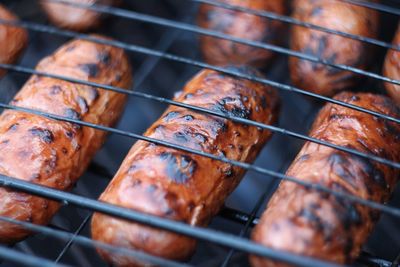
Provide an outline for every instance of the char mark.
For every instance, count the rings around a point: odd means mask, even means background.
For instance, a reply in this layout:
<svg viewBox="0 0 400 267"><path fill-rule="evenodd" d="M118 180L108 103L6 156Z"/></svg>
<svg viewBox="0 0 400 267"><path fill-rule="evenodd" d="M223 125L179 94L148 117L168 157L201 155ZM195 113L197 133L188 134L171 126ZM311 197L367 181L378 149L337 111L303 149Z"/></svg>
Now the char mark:
<svg viewBox="0 0 400 267"><path fill-rule="evenodd" d="M87 64L83 64L79 65L79 68L83 71L90 77L92 78L97 76L99 69L97 64L89 63Z"/></svg>
<svg viewBox="0 0 400 267"><path fill-rule="evenodd" d="M53 142L54 141L54 137L53 133L49 130L36 127L34 127L29 130L29 131L33 136L38 137L45 143L49 144Z"/></svg>
<svg viewBox="0 0 400 267"><path fill-rule="evenodd" d="M197 163L189 156L173 153L165 152L160 155L161 160L165 162L166 172L170 180L180 184L184 183L193 176L197 166Z"/></svg>

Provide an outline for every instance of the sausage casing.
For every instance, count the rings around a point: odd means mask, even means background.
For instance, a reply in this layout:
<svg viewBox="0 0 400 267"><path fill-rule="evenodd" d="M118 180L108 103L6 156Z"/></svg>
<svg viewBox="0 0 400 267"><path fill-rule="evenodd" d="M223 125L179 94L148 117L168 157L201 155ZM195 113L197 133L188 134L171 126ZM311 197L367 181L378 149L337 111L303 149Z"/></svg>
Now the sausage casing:
<svg viewBox="0 0 400 267"><path fill-rule="evenodd" d="M0 59L0 63L7 64L12 64L17 60L27 44L28 39L28 35L26 30L20 27L14 27L10 25L4 24L0 24ZM4 7L5 6L0 5L0 20L9 21L16 21L17 17ZM5 74L5 70L0 68L0 77Z"/></svg>
<svg viewBox="0 0 400 267"><path fill-rule="evenodd" d="M376 38L378 33L379 18L378 13L374 10L343 2L334 0L321 0L317 1L309 0L295 0L293 4L293 18L309 23L330 29L365 37ZM328 61L335 64L341 64L361 69L366 69L370 60L373 56L372 47L364 42L329 33L298 26L293 26L291 33L291 48L296 51L302 52ZM290 57L289 62L289 67L292 83L299 88L327 96L332 96L342 90L353 87L361 76L351 72L306 60L295 57Z"/></svg>
<svg viewBox="0 0 400 267"><path fill-rule="evenodd" d="M309 189L288 181L283 181L271 199L265 212L252 234L253 240L271 248L287 251L297 254L318 258L339 263L349 263L357 257L361 249L379 216L379 212L351 201L328 194ZM307 142L302 149L288 170L287 175L309 182L322 185L338 192L343 192L384 204L389 198L399 176L399 170L364 158L311 142ZM338 145L354 149L366 153L370 153L396 162L400 162L400 125L364 113L328 103L320 112L310 132L310 136ZM389 98L378 95L364 93L354 94L343 92L335 97L335 99L388 115L400 118L400 112ZM253 266L287 266L252 256L251 261Z"/></svg>
<svg viewBox="0 0 400 267"><path fill-rule="evenodd" d="M389 50L386 56L383 73L383 75L392 79L400 80L400 52L398 51L393 50ZM394 99L398 106L399 104L400 106L400 86L390 83L385 83L385 87L387 91L388 94ZM395 37L393 41L393 44L399 46L400 48L400 24L399 24Z"/></svg>
<svg viewBox="0 0 400 267"><path fill-rule="evenodd" d="M70 5L63 3L59 3L53 2L46 0L42 0L41 4L43 8L51 22L60 27L80 31L86 31L99 25L100 24L102 13L89 9L81 7L74 7ZM119 0L68 0L69 2L74 3L85 5L113 5Z"/></svg>
<svg viewBox="0 0 400 267"><path fill-rule="evenodd" d="M244 174L244 170L226 163L197 155L156 145L139 140L131 149L114 178L101 196L100 200L131 209L187 223L194 226L205 226L219 210L225 199L237 185ZM216 155L224 155L228 158L248 162L252 162L271 135L269 131L234 123L229 120L195 112L190 110L174 106L170 106L157 122L155 122L143 135L159 139ZM278 115L278 96L274 90L263 85L225 75L209 70L203 70L198 74L184 87L183 92L174 100L269 124L274 123ZM141 250L159 256L176 260L183 260L191 255L195 247L195 240L187 237L125 221L97 213L93 217L91 229L93 239L111 244ZM99 250L100 254L109 262L119 266L130 266L144 264L137 261Z"/></svg>
<svg viewBox="0 0 400 267"><path fill-rule="evenodd" d="M277 44L281 42L284 25L282 22L265 18L239 11L231 10L205 4L201 4L198 16L198 26L217 31L240 38L248 40L272 44ZM265 66L274 54L271 51L253 47L214 37L201 34L200 39L201 52L208 63L216 65L237 64L248 64L258 67ZM266 11L279 14L286 14L285 0L279 0L270 1L260 0L219 0L219 2L251 9L255 10Z"/></svg>
<svg viewBox="0 0 400 267"><path fill-rule="evenodd" d="M83 173L91 159L104 141L106 133L102 131L65 122L57 121L36 115L11 110L7 110L0 115L0 173L34 183L62 190L69 190ZM49 113L98 124L110 126L115 123L122 111L126 96L121 94L92 87L40 76L32 76L15 97L12 104L17 106L39 110ZM128 60L123 50L82 40L75 40L63 46L52 55L46 58L39 63L36 70L93 82L127 88L131 82L131 72ZM0 215L23 221L29 221L36 224L47 224L58 209L60 203L35 196L10 190L5 188L0 188ZM18 241L26 237L29 232L14 224L0 222L0 242L10 243Z"/></svg>

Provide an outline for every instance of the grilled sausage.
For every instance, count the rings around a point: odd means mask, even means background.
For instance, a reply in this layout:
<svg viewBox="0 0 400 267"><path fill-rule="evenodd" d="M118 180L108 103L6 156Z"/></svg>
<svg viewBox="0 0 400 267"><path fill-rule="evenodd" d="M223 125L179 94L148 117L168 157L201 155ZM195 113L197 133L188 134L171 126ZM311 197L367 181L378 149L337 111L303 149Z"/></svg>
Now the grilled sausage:
<svg viewBox="0 0 400 267"><path fill-rule="evenodd" d="M67 190L71 189L105 139L106 133L101 131L65 122L57 121L31 114L17 111L7 110L0 115L0 173L34 183L62 190ZM66 117L109 126L115 123L122 111L126 96L113 92L45 77L32 76L15 97L11 104L21 107L35 109ZM129 62L123 50L82 40L75 40L63 46L51 56L46 58L39 63L36 69L40 71L110 85L126 88L131 84L131 74ZM0 215L23 221L29 221L36 224L47 224L60 206L57 202L4 188L0 188ZM30 232L14 224L0 222L0 243L13 243L26 237Z"/></svg>
<svg viewBox="0 0 400 267"><path fill-rule="evenodd" d="M398 51L393 50L389 50L386 56L383 72L384 76L394 79L400 80L400 52ZM385 87L387 91L388 94L394 99L398 106L399 104L400 106L400 86L390 83L385 83ZM397 32L393 41L393 44L399 46L400 48L400 24L399 24Z"/></svg>
<svg viewBox="0 0 400 267"><path fill-rule="evenodd" d="M253 240L269 247L338 263L348 263L356 258L379 216L377 211L342 198L337 198L329 194L314 191L288 181L283 181L273 196L252 235ZM309 182L325 186L335 191L351 194L361 198L383 203L387 202L399 176L399 170L353 155L314 143L308 142L304 146L288 170L287 175ZM310 136L338 145L400 162L400 125L377 118L367 114L332 104L327 104L320 112L310 132ZM400 111L390 99L383 96L364 93L354 94L343 92L335 97L335 99L373 110L381 113L399 118ZM286 266L286 265L252 256L251 261L253 266Z"/></svg>
<svg viewBox="0 0 400 267"><path fill-rule="evenodd" d="M7 64L11 64L15 62L19 57L22 52L27 45L28 35L26 30L20 27L14 27L10 25L4 24L0 24L0 59L0 63ZM17 17L4 7L5 6L0 5L0 20L7 21L16 21ZM0 68L0 77L5 74L5 70Z"/></svg>
<svg viewBox="0 0 400 267"><path fill-rule="evenodd" d="M93 10L81 7L74 7L70 5L64 3L60 3L52 2L48 0L42 0L41 4L43 8L51 22L60 27L80 31L86 31L95 27L100 24L102 14ZM66 0L72 3L87 5L99 4L100 5L114 5L118 0Z"/></svg>
<svg viewBox="0 0 400 267"><path fill-rule="evenodd" d="M322 27L347 33L366 37L377 38L379 19L378 13L374 10L335 0L322 0L318 1L310 0L295 0L293 8L293 17L301 21L314 24ZM371 46L361 41L350 39L342 36L293 25L291 35L291 49L326 60L331 63L341 64L362 69L366 69L373 53ZM302 89L327 96L332 96L341 90L348 89L355 85L361 76L354 73L350 72L294 57L290 57L289 62L290 75L293 84Z"/></svg>
<svg viewBox="0 0 400 267"><path fill-rule="evenodd" d="M244 170L226 163L142 141L138 141L131 149L114 178L100 198L103 201L135 210L187 223L194 226L205 226L219 210L225 199L239 183L244 174ZM253 161L271 135L269 131L234 123L228 120L192 111L171 105L156 123L146 131L144 135L217 155L224 155L231 159L249 162ZM184 88L182 92L175 100L181 102L202 107L236 116L270 124L277 120L278 106L277 93L271 88L245 80L238 79L209 70L199 72ZM162 257L178 260L187 259L195 249L195 240L187 237L125 221L96 213L93 217L91 228L93 239L111 244L141 250ZM98 251L107 261L119 266L131 266L144 264L138 261L100 250ZM257 74L247 68L250 73Z"/></svg>
<svg viewBox="0 0 400 267"><path fill-rule="evenodd" d="M232 36L249 40L273 44L279 44L283 36L281 32L284 28L284 24L276 20L272 20L243 12L226 9L206 4L201 4L198 15L198 25L201 27L225 33ZM237 64L247 64L259 67L265 66L272 57L274 52L263 49L256 49L253 47L226 40L204 35L200 35L200 42L201 50L205 59L208 63L216 65ZM251 9L271 12L279 14L285 14L286 10L284 0L264 1L266 0L219 0L219 2Z"/></svg>

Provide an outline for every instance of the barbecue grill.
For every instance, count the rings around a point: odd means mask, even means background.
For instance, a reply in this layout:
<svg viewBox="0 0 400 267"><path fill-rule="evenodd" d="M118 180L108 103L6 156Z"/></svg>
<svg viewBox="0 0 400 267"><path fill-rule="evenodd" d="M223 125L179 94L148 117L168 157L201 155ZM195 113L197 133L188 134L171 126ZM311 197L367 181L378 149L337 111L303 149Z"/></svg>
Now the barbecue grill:
<svg viewBox="0 0 400 267"><path fill-rule="evenodd" d="M386 205L363 200L285 176L284 172L306 140L326 145L398 168L400 163L359 152L308 137L307 132L318 110L324 102L332 102L399 123L400 118L390 117L293 87L288 79L287 56L294 56L358 73L366 78L359 88L365 91L383 92L381 85L382 81L400 84L399 80L392 80L379 74L386 48L399 49L390 43L400 14L400 3L396 0L381 1L381 4L356 0L338 0L375 9L382 13L383 32L378 40L344 33L297 21L289 17L261 11L249 10L220 3L215 0L126 0L119 8L91 5L70 4L80 8L88 8L108 15L106 19L96 32L113 37L115 41L99 39L85 34L59 29L49 24L39 7L37 1L22 0L14 1L8 0L3 3L21 18L21 22L0 22L28 28L30 36L29 46L19 65L0 64L1 68L9 69L8 73L0 82L0 109L15 109L110 132L109 138L103 148L97 155L86 173L70 193L63 192L28 183L11 177L0 175L0 185L59 201L64 204L49 226L39 226L2 217L0 219L25 226L37 234L24 241L9 247L0 245L0 266L107 266L96 253L94 246L126 255L131 255L161 266L248 266L248 253L257 254L301 266L334 266L319 260L268 249L250 241L248 235L280 180L287 179L319 191L324 191L381 210L382 217L354 266L400 266L400 187L393 195L393 199ZM240 166L249 170L239 186L226 202L225 207L207 228L195 228L183 224L98 202L97 198L107 185L133 143L139 139L195 153ZM276 46L237 38L197 27L194 22L197 7L200 2L249 13L327 32L366 42L376 47L378 63L368 71L331 63L313 56L291 50L284 46ZM274 131L274 136L253 165L242 163L142 136L142 132L156 120L169 104L176 105ZM130 95L125 112L119 124L114 129L28 109L19 108L6 104L32 73L115 91ZM278 89L283 100L279 126L275 127L239 118L233 118L220 113L172 101L172 96L201 68L206 68L271 85ZM38 61L52 52L68 40L75 37L120 47L127 51L134 66L134 90L130 92L117 88L39 72L33 70ZM89 221L94 211L102 212L125 219L173 231L197 238L199 242L196 253L188 263L173 262L135 251L98 243L90 239ZM264 71L266 78L258 78L230 69L209 65L203 62L197 46L198 34L204 34L274 51L278 55L274 62ZM64 0L47 0L55 3Z"/></svg>

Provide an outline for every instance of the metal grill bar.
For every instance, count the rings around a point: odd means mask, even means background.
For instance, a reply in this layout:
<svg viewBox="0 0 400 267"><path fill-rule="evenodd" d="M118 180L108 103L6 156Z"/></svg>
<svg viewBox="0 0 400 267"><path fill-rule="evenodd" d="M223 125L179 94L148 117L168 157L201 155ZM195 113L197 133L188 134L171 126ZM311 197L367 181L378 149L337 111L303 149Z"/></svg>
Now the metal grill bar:
<svg viewBox="0 0 400 267"><path fill-rule="evenodd" d="M393 50L400 51L400 47L392 44L372 38L356 35L336 30L330 29L310 23L301 21L297 19L287 16L281 15L271 12L259 10L250 9L221 2L217 2L212 0L191 0L189 1L206 4L226 9L239 11L250 14L270 19L281 21L290 24L312 29L319 31L328 33L340 36L351 39L360 41ZM55 1L53 0L46 0L49 1Z"/></svg>
<svg viewBox="0 0 400 267"><path fill-rule="evenodd" d="M78 236L89 221L91 217L91 215L87 215L80 225L73 234L67 242L66 244L61 251L54 262L57 263L61 260L64 255L72 245L76 238Z"/></svg>
<svg viewBox="0 0 400 267"><path fill-rule="evenodd" d="M210 36L236 42L254 47L272 51L290 56L296 57L305 60L321 64L358 74L368 77L398 85L400 85L400 80L393 79L374 73L356 68L343 64L332 63L328 60L311 55L278 46L236 37L217 31L207 29L181 22L179 22L158 17L106 6L94 5L87 5L70 2L63 0L51 0L51 2L58 2L67 4L76 7L88 9L110 14L114 14L123 17L142 21L153 24L176 28L187 31Z"/></svg>
<svg viewBox="0 0 400 267"><path fill-rule="evenodd" d="M376 10L387 13L395 15L400 16L400 10L396 8L390 7L382 4L370 2L355 0L337 0L340 1L350 3L354 5L362 6L371 9Z"/></svg>
<svg viewBox="0 0 400 267"><path fill-rule="evenodd" d="M28 230L48 236L64 240L68 240L72 238L78 243L83 246L91 248L96 247L115 253L125 256L139 259L149 263L156 264L160 266L175 267L189 267L189 265L183 264L160 258L138 251L127 249L123 247L119 247L96 241L86 237L80 236L79 235L74 237L74 234L58 230L51 229L47 227L27 222L17 220L4 216L0 216L0 221L15 224L23 227ZM47 265L50 266L61 266L58 263L48 262L53 265ZM36 266L44 266L39 264ZM2 257L1 253L0 257Z"/></svg>
<svg viewBox="0 0 400 267"><path fill-rule="evenodd" d="M0 258L7 260L9 260L15 263L24 264L25 266L44 267L62 267L67 265L56 264L46 259L45 259L16 251L10 248L0 245Z"/></svg>
<svg viewBox="0 0 400 267"><path fill-rule="evenodd" d="M257 127L293 137L299 139L316 143L358 156L379 162L386 165L396 168L400 168L400 163L396 162L371 154L369 154L353 149L333 144L326 141L304 135L278 127L242 118L233 116L229 114L225 114L204 108L191 105L164 98L138 92L128 90L112 86L100 84L88 81L81 80L69 77L37 71L32 69L19 66L4 64L0 64L0 68L2 68L10 70L29 74L33 74L58 79L70 82L94 87L98 87L103 89L153 100L189 109L198 112L206 113L212 115L231 120L232 121Z"/></svg>
<svg viewBox="0 0 400 267"><path fill-rule="evenodd" d="M271 176L280 180L286 180L297 184L311 190L314 190L330 194L336 197L340 198L376 209L391 215L398 217L400 217L400 208L396 208L358 197L347 193L335 191L321 185L305 181L270 170L239 161L229 159L225 157L215 155L175 144L161 140L148 137L100 125L90 123L78 120L56 115L36 110L9 105L0 103L0 107L2 108L25 112L52 119L76 124L93 128L98 130L105 131L132 138L179 150L206 157L240 167L247 170L251 170L266 175Z"/></svg>
<svg viewBox="0 0 400 267"><path fill-rule="evenodd" d="M263 78L256 77L222 67L212 65L202 62L174 55L175 54L164 53L160 51L117 41L100 39L94 36L86 35L64 30L60 30L54 27L50 27L42 24L33 23L2 21L0 19L0 24L6 24L38 31L85 40L121 48L126 50L164 58L170 60L195 66L197 67L209 69L237 77L268 85L278 89L296 93L314 98L366 113L398 123L400 123L399 119L381 114L381 113L366 109L331 98L307 91L271 80ZM7 65L3 63L3 68L13 69L10 66L6 67Z"/></svg>
<svg viewBox="0 0 400 267"><path fill-rule="evenodd" d="M311 267L316 266L339 267L339 265L311 258L271 249L248 240L214 230L205 228L193 227L182 222L174 221L124 208L73 194L34 184L0 174L0 185L5 187L54 200L72 204L78 207L132 221L149 226L163 229L228 247L265 257L275 260L298 266ZM44 227L46 232L52 230ZM83 238L77 235L76 240ZM3 220L11 220L5 216ZM36 225L32 225L28 227L36 227ZM69 232L64 234L72 235Z"/></svg>

